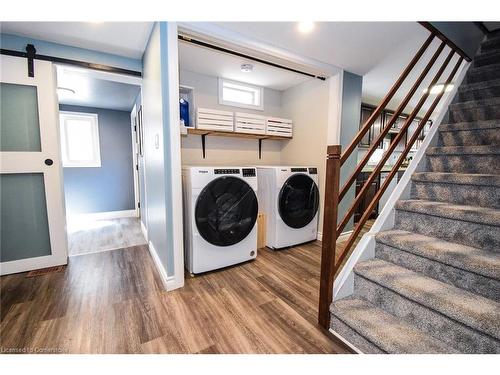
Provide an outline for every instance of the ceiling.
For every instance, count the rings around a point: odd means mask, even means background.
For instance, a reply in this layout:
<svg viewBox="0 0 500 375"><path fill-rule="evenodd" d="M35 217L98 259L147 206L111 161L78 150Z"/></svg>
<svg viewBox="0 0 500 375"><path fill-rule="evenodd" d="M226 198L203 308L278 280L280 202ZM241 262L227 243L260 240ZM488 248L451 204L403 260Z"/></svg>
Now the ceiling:
<svg viewBox="0 0 500 375"><path fill-rule="evenodd" d="M404 47L412 40L428 33L423 27L416 22L316 22L313 30L309 33L305 34L298 32L296 22L220 22L215 24L223 28L257 40L316 60L324 63L336 66L360 75L364 75L380 62L395 48Z"/></svg>
<svg viewBox="0 0 500 375"><path fill-rule="evenodd" d="M234 33L302 55L323 63L333 65L363 76L362 100L366 103L377 105L389 90L405 67L428 36L429 32L417 22L317 22L309 34L298 33L296 22L224 22L217 23L217 27L224 28ZM397 92L388 107L394 110L403 99L439 44L439 41L435 40ZM429 84L447 54L446 48L404 111L410 113L422 95L422 89ZM430 105L432 98L428 98L419 113L422 115ZM442 76L443 82L457 59L454 59Z"/></svg>
<svg viewBox="0 0 500 375"><path fill-rule="evenodd" d="M47 41L57 43L123 56L136 59L141 59L147 43L154 22L1 22L1 33L13 34Z"/></svg>
<svg viewBox="0 0 500 375"><path fill-rule="evenodd" d="M179 42L179 64L181 69L216 77L221 77L282 91L306 81L310 80L313 78L299 74L229 54L217 51L185 42ZM253 71L245 73L241 71L241 65L245 63L253 65Z"/></svg>
<svg viewBox="0 0 500 375"><path fill-rule="evenodd" d="M88 71L80 69L69 68L58 66L57 71L57 82L58 88L68 88L74 90L75 94L62 90L58 90L59 104L84 106L125 111L131 111L135 103L137 97L140 91L141 86L97 78Z"/></svg>

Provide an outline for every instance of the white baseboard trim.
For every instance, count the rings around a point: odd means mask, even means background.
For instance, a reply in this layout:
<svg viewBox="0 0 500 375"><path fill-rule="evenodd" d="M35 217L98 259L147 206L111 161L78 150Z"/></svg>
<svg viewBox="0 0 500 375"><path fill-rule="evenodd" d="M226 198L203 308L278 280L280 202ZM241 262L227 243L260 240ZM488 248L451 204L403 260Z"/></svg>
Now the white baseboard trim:
<svg viewBox="0 0 500 375"><path fill-rule="evenodd" d="M149 241L148 244L149 251L151 255L157 270L159 274L163 284L165 290L169 290L169 283L172 283L171 278L173 277L168 277L166 271L161 263L161 262L156 250L153 245L151 241Z"/></svg>
<svg viewBox="0 0 500 375"><path fill-rule="evenodd" d="M0 276L40 269L49 267L53 267L67 264L67 259L68 259L66 255L60 255L58 256L52 255L51 255L22 259L18 260L3 262L0 263Z"/></svg>
<svg viewBox="0 0 500 375"><path fill-rule="evenodd" d="M338 239L336 240L341 242L347 240L348 236L352 233L352 230L349 231L343 232L342 232ZM318 231L317 234L317 240L322 241L322 235L323 233Z"/></svg>
<svg viewBox="0 0 500 375"><path fill-rule="evenodd" d="M144 237L147 242L148 240L148 234L147 229L142 220L140 220L141 230Z"/></svg>
<svg viewBox="0 0 500 375"><path fill-rule="evenodd" d="M90 213L78 214L68 215L68 221L75 220L105 220L122 218L133 217L137 217L138 215L136 209L130 210L114 211L102 212Z"/></svg>

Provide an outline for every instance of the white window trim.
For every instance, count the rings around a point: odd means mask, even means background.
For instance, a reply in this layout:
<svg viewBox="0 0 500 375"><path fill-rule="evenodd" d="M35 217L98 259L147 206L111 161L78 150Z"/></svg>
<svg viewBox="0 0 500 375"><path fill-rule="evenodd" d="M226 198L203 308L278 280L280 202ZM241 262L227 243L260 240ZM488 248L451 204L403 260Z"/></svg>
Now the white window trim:
<svg viewBox="0 0 500 375"><path fill-rule="evenodd" d="M101 157L99 137L99 128L98 115L95 113L78 112L64 111L59 111L61 122L60 126L61 136L61 145L63 168L72 168L101 167ZM93 161L77 162L79 161L71 161L68 157L66 128L65 121L61 121L63 116L67 118L92 118L92 136L94 145L95 145Z"/></svg>
<svg viewBox="0 0 500 375"><path fill-rule="evenodd" d="M257 110L264 111L264 89L262 86L258 86L250 84L244 82L236 81L219 77L218 80L218 88L219 104L224 105L242 108ZM237 102L229 101L223 99L223 86L224 82L236 84L246 86L260 92L260 105L249 105Z"/></svg>

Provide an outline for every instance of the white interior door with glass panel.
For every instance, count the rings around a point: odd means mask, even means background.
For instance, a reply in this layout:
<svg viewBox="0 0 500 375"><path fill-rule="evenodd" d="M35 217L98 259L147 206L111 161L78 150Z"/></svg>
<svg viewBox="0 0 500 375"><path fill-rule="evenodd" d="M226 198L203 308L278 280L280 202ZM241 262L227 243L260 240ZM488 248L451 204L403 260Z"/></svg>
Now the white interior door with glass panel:
<svg viewBox="0 0 500 375"><path fill-rule="evenodd" d="M59 123L55 73L52 63L38 60L34 61L34 77L28 77L26 58L22 58L2 55L0 59L0 233L0 271L2 275L59 265L67 264L67 244L61 159L59 144Z"/></svg>

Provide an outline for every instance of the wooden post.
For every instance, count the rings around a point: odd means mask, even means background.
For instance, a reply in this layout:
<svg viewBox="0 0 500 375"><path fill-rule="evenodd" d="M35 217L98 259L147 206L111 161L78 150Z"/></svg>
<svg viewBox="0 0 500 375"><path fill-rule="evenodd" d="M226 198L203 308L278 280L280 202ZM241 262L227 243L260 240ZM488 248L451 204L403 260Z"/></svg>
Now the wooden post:
<svg viewBox="0 0 500 375"><path fill-rule="evenodd" d="M330 323L330 315L329 308L332 301L333 292L334 270L336 241L338 237L336 230L337 226L339 188L340 182L340 167L341 145L330 145L327 149L326 176L325 187L324 209L322 244L320 284L318 319L318 323L328 331Z"/></svg>

